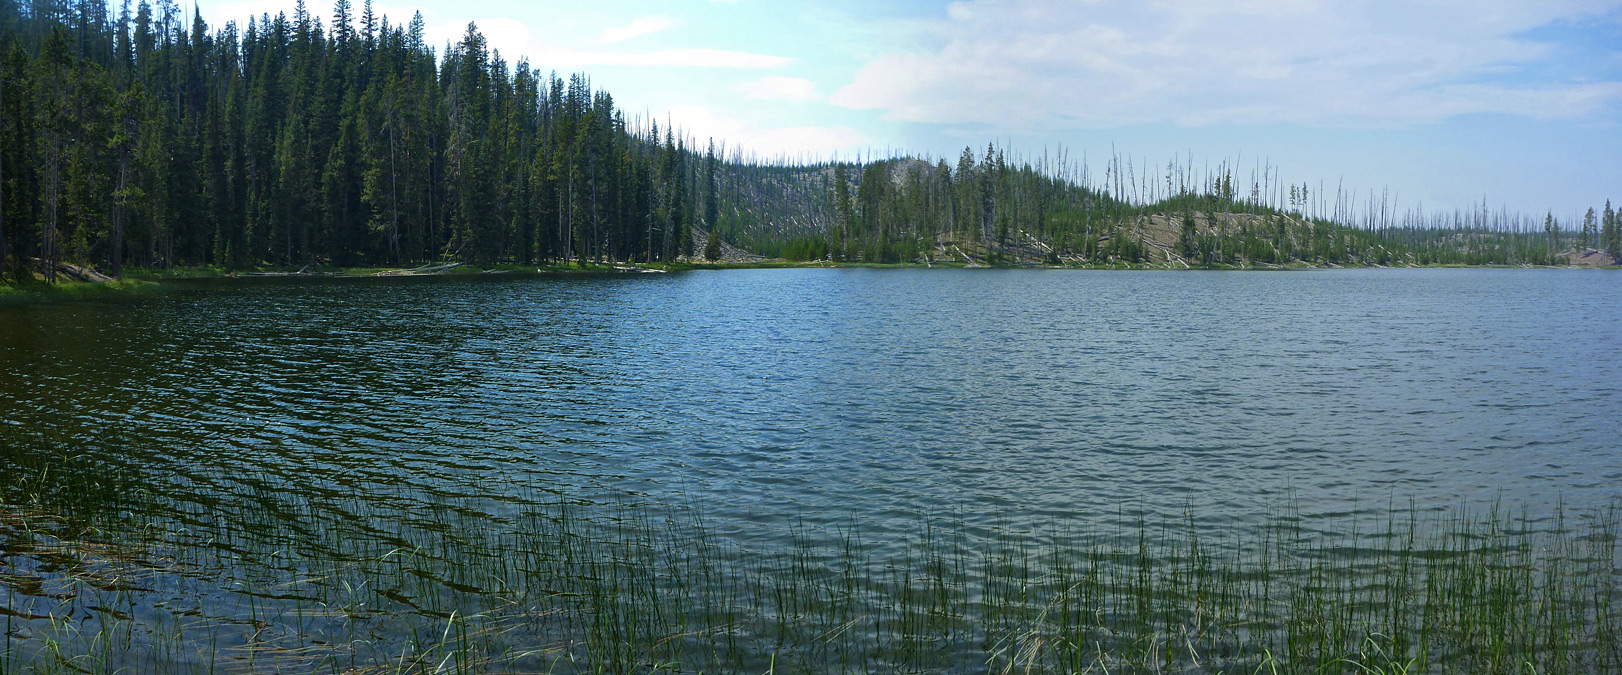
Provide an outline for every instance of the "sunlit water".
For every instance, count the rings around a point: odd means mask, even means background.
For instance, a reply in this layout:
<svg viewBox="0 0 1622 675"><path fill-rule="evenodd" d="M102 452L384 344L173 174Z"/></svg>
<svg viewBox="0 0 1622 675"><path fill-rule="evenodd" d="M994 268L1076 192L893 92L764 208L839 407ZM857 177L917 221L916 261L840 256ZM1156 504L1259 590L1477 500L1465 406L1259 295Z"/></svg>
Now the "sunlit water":
<svg viewBox="0 0 1622 675"><path fill-rule="evenodd" d="M1243 519L1292 494L1304 512L1334 512L1394 499L1446 504L1460 499L1583 505L1622 491L1622 326L1615 274L1552 271L1388 270L1263 274L982 271L761 270L602 278L253 281L195 284L157 296L0 308L0 402L8 446L71 447L143 467L153 482L183 491L252 468L283 475L293 491L304 476L343 481L452 481L530 476L583 493L701 496L716 519L767 522L785 515L838 518L854 508L874 517L953 507L1023 516L1114 511L1124 503L1175 517L1186 507L1212 519Z"/></svg>
<svg viewBox="0 0 1622 675"><path fill-rule="evenodd" d="M300 516L243 503L306 495L366 522L385 537L413 510L397 489L467 498L493 518L509 517L536 491L601 503L701 503L712 533L733 544L765 549L787 541L789 525L834 526L859 518L877 554L893 553L931 513L1034 531L1044 522L1129 516L1231 527L1258 523L1281 508L1299 509L1309 526L1416 504L1420 510L1499 501L1541 516L1566 507L1598 506L1622 495L1622 277L1610 272L1542 270L1379 270L1258 273L803 269L587 277L253 280L174 283L149 295L0 307L0 441L8 457L60 453L86 458L202 528L232 526L208 515L253 513L254 528L279 518L297 530Z"/></svg>

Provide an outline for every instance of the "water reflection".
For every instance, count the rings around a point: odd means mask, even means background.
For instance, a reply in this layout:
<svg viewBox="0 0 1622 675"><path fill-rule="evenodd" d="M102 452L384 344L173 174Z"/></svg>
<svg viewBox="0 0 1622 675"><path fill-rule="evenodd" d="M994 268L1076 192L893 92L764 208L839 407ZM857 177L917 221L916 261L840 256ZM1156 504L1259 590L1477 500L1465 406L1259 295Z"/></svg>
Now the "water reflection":
<svg viewBox="0 0 1622 675"><path fill-rule="evenodd" d="M448 614L457 597L502 598L509 575L464 562L503 558L537 513L555 519L561 505L685 510L675 521L701 520L705 544L731 548L719 561L794 549L796 532L834 540L859 518L866 554L879 561L915 553L922 518L950 517L968 547L1011 536L1011 545L1051 546L1053 522L1090 526L1189 521L1205 528L1247 528L1274 522L1281 504L1294 504L1306 534L1340 535L1347 519L1495 501L1525 506L1527 523L1547 522L1559 505L1600 508L1622 494L1622 400L1611 275L1562 271L1388 270L1277 274L853 270L766 270L602 278L223 281L177 284L169 292L134 298L0 308L0 441L10 503L25 495L65 520L121 519L159 530L139 558L166 559L213 585L293 603L333 604L334 580L393 571L383 597L424 617ZM304 600L297 588L309 577L326 579ZM350 561L330 570L304 569L314 561ZM427 563L390 568L408 555Z"/></svg>

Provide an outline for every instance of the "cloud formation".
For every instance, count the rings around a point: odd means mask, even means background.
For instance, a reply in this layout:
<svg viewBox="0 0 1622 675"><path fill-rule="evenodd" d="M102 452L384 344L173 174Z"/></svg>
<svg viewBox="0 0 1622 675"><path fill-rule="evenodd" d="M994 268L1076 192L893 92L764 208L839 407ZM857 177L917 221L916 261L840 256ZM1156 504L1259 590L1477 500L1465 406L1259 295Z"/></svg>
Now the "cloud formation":
<svg viewBox="0 0 1622 675"><path fill-rule="evenodd" d="M686 136L701 140L712 138L725 142L729 148L740 148L763 157L785 156L798 157L825 157L837 152L850 151L871 141L868 137L848 127L838 126L772 126L753 123L697 105L680 105L669 109L668 119Z"/></svg>
<svg viewBox="0 0 1622 675"><path fill-rule="evenodd" d="M527 56L531 64L563 70L596 66L675 67L726 69L770 69L793 63L793 58L709 48L682 48L646 51L625 51L610 49L584 49L559 46L536 38L528 23L505 17L479 19L475 22L492 49L498 50L509 60ZM466 31L466 22L447 22L429 27L427 34L432 43L458 43Z"/></svg>
<svg viewBox="0 0 1622 675"><path fill-rule="evenodd" d="M607 44L616 43L666 30L679 24L674 18L667 16L644 16L635 19L629 24L622 26L616 26L606 29L600 38L600 42Z"/></svg>
<svg viewBox="0 0 1622 675"><path fill-rule="evenodd" d="M807 79L781 76L771 76L739 85L735 90L751 99L760 100L778 100L796 102L806 102L822 100L822 96L814 83Z"/></svg>
<svg viewBox="0 0 1622 675"><path fill-rule="evenodd" d="M1003 129L1081 128L1169 122L1184 125L1288 123L1331 126L1394 126L1432 122L1468 113L1499 113L1543 119L1593 117L1613 108L1622 97L1622 82L1563 58L1557 39L1528 37L1532 32L1615 15L1615 3L1602 0L1238 0L970 0L949 5L945 18L928 23L918 37L927 48L886 54L867 63L831 100L850 109L879 109L891 121L988 125Z"/></svg>
<svg viewBox="0 0 1622 675"><path fill-rule="evenodd" d="M475 23L491 49L498 51L510 64L526 57L532 66L565 70L604 66L721 69L771 69L794 63L794 58L707 47L637 50L615 45L681 25L681 19L662 15L639 17L628 24L607 27L595 41L590 38L596 28L579 32L586 40L571 45L560 42L555 35L538 36L531 23L511 16L463 18L447 12L422 9L425 19L425 39L435 47L461 42L470 20ZM221 26L227 20L235 20L244 26L249 17L292 11L293 3L289 0L258 0L221 3L207 15ZM419 9L374 2L374 14L388 17L393 25L406 24ZM575 17L569 25L576 26L586 20ZM559 24L546 24L546 30L556 31Z"/></svg>
<svg viewBox="0 0 1622 675"><path fill-rule="evenodd" d="M600 65L613 66L722 68L737 69L766 69L779 67L793 63L793 59L783 57L709 48L687 48L640 52L623 52L588 50L563 50L540 47L532 51L542 55L544 63L554 64L560 67L574 67Z"/></svg>

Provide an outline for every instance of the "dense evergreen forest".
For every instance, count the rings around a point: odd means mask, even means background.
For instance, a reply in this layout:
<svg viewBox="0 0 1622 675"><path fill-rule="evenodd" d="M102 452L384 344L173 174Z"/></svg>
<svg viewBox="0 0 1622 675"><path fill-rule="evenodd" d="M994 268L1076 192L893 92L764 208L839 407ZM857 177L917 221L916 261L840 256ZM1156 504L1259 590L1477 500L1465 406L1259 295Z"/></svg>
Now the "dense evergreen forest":
<svg viewBox="0 0 1622 675"><path fill-rule="evenodd" d="M1621 217L1609 204L1574 224L1480 208L1439 214L1396 210L1394 198L1284 182L1270 166L1255 166L1245 183L1237 166L1141 165L1111 156L1101 180L1065 152L1013 159L993 144L951 160L896 157L800 166L698 142L655 120L631 120L583 74L564 77L490 51L475 24L442 54L426 43L420 14L403 24L340 0L326 18L306 9L210 28L195 9L189 19L173 1L4 0L0 10L0 262L12 277L95 267L116 278L130 267L213 266L229 268L390 265L443 261L483 264L580 261L663 262L719 256L723 245L767 257L875 262L1218 265L1347 264L1555 264L1593 247L1622 259Z"/></svg>
<svg viewBox="0 0 1622 675"><path fill-rule="evenodd" d="M374 15L368 2L355 19L348 0L339 0L328 26L300 6L292 18L278 14L212 31L196 13L187 22L173 1L123 3L116 14L96 0L8 2L4 6L4 250L10 253L120 267L391 264L446 258L474 262L576 259L667 260L692 253L688 230L696 211L695 176L717 161L686 150L667 128L632 129L606 92L594 91L582 75L564 80L490 53L475 26L442 58L424 43L421 16L401 25Z"/></svg>

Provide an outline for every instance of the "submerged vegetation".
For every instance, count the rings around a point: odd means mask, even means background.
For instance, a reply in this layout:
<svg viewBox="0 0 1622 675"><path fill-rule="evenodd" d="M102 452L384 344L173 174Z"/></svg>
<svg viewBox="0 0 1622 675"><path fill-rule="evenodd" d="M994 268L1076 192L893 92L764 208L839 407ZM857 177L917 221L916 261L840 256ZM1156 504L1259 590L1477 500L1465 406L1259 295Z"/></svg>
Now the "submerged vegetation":
<svg viewBox="0 0 1622 675"><path fill-rule="evenodd" d="M1158 523L1126 510L1030 524L973 512L916 513L907 524L848 519L755 530L713 526L702 503L651 503L476 476L437 475L409 485L356 473L244 471L168 483L100 459L81 439L19 427L0 437L0 675L43 672L851 672L1574 673L1622 671L1617 507L1548 516L1490 505L1444 511L1394 507L1330 519L1286 509L1251 525L1214 525L1198 514ZM0 293L122 288L132 282L59 282L59 274L178 277L243 272L640 271L773 258L853 264L1241 267L1307 265L1556 265L1578 256L1606 266L1622 255L1622 220L1610 205L1571 224L1480 208L1447 213L1399 212L1394 198L1281 180L1268 165L1145 168L1113 156L1101 177L1063 151L1025 159L992 145L948 160L899 157L807 164L755 158L626 115L582 74L564 78L490 52L475 25L443 55L424 43L421 16L403 25L340 0L329 24L305 10L212 28L171 1L123 3L115 16L98 0L0 1ZM91 448L119 447L121 430L95 420Z"/></svg>
<svg viewBox="0 0 1622 675"><path fill-rule="evenodd" d="M1499 507L1429 511L1397 506L1337 518L1307 517L1286 508L1250 526L1214 526L1192 513L1180 522L1150 522L1126 510L1028 526L964 511L918 515L914 524L869 522L857 513L844 522L724 533L706 521L703 503L658 504L552 493L539 484L352 485L306 476L245 474L181 500L139 489L140 477L76 471L77 458L7 452L0 515L4 628L0 673L245 671L452 672L994 672L1563 673L1616 672L1622 665L1617 509L1541 518ZM862 533L880 525L905 534L877 542Z"/></svg>

